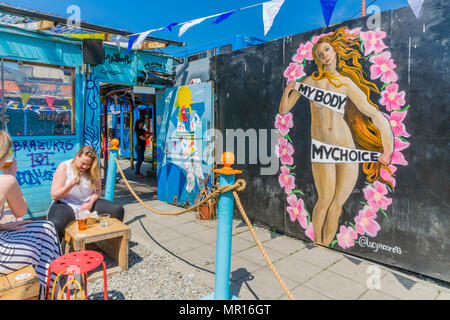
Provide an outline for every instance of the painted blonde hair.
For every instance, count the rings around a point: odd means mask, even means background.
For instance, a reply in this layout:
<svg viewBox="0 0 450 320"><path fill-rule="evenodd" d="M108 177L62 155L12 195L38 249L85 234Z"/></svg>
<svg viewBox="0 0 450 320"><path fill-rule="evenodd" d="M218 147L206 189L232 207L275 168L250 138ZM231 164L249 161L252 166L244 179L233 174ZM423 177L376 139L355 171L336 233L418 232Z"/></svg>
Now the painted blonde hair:
<svg viewBox="0 0 450 320"><path fill-rule="evenodd" d="M97 154L95 150L92 146L86 145L85 145L78 151L76 155L77 157L86 156L92 159L92 163L90 168L89 169L87 174L89 177L92 190L96 190L96 186L95 185L96 181L100 178L100 173L98 159ZM75 158L71 161L71 165L77 177L80 177L81 173L81 171L77 168L76 164L76 160Z"/></svg>
<svg viewBox="0 0 450 320"><path fill-rule="evenodd" d="M346 28L341 27L331 34L323 37L318 40L313 47L313 57L315 62L318 67L318 71L314 72L311 77L315 80L325 78L336 87L340 87L344 85L332 82L338 78L332 76L329 72L325 71L316 54L317 47L322 43L329 43L333 48L337 54L336 68L339 73L350 78L365 94L368 102L378 110L379 108L370 98L371 92L380 93L378 87L373 83L364 79L364 73L360 61L363 57L360 52L361 44L361 40L353 36L349 36ZM363 114L348 100L346 106L345 118L350 127L354 140L360 147L370 151L383 152L381 134L376 126L371 121L368 117ZM393 189L392 183L381 178L380 170L383 169L392 174L388 167L377 162L375 163L363 163L363 170L366 175L366 179L369 183L377 180L388 185Z"/></svg>
<svg viewBox="0 0 450 320"><path fill-rule="evenodd" d="M8 133L2 130L0 130L0 161L1 161L8 157L10 153L10 151L12 147L12 140Z"/></svg>

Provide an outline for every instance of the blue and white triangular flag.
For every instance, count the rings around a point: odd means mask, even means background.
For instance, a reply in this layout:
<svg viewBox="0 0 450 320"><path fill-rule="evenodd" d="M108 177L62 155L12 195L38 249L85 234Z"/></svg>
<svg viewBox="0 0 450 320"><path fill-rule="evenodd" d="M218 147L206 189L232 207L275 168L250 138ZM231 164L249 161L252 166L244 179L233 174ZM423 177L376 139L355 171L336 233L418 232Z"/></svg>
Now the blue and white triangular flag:
<svg viewBox="0 0 450 320"><path fill-rule="evenodd" d="M321 6L322 6L322 10L326 26L328 28L330 20L336 4L337 0L320 0Z"/></svg>
<svg viewBox="0 0 450 320"><path fill-rule="evenodd" d="M264 34L265 36L272 26L274 20L284 2L284 0L273 0L271 1L265 2L262 7L263 11Z"/></svg>
<svg viewBox="0 0 450 320"><path fill-rule="evenodd" d="M173 23L169 24L166 28L165 26L164 30L167 30L171 32L172 31L172 27L176 26L177 25L179 24L177 23Z"/></svg>
<svg viewBox="0 0 450 320"><path fill-rule="evenodd" d="M128 46L126 54L126 56L128 56L130 51L131 51L134 42L138 36L137 34L135 35L131 35L128 42Z"/></svg>
<svg viewBox="0 0 450 320"><path fill-rule="evenodd" d="M204 17L202 18L196 19L186 23L182 25L182 26L179 31L179 35L178 36L180 37L190 28L196 25L201 23L202 22L209 17Z"/></svg>
<svg viewBox="0 0 450 320"><path fill-rule="evenodd" d="M419 18L423 3L424 3L424 0L408 0L408 3L417 19Z"/></svg>
<svg viewBox="0 0 450 320"><path fill-rule="evenodd" d="M232 12L228 12L220 15L217 19L212 22L213 24L217 24L225 20L231 16L232 14L236 12L237 11L230 11Z"/></svg>

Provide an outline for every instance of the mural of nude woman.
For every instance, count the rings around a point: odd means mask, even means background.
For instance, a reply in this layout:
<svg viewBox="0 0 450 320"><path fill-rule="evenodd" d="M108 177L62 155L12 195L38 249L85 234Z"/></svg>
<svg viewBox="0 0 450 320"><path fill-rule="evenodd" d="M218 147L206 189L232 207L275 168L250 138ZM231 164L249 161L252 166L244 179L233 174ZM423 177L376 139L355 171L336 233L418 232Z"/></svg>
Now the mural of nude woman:
<svg viewBox="0 0 450 320"><path fill-rule="evenodd" d="M348 36L345 28L338 28L336 31L319 39L313 47L313 57L317 67L317 71L302 79L300 83L293 81L288 82L280 102L279 109L279 114L285 114L290 111L302 94L297 90L300 84L325 92L335 93L346 98L345 111L339 112L314 101L310 100L311 118L311 136L313 140L336 147L374 151L380 153L377 162L366 162L362 165L366 178L370 182L377 180L387 184L391 184L380 177L380 169L386 169L390 162L393 153L394 139L392 129L388 120L379 110L378 106L370 100L370 91L380 94L377 86L364 78L360 61L362 57L359 50L361 44L360 40ZM318 199L313 209L312 220L314 232L314 242L320 245L329 246L333 240L337 231L342 208L352 192L357 182L359 171L359 164L355 162L316 162L312 161L312 170L314 181L318 195Z"/></svg>

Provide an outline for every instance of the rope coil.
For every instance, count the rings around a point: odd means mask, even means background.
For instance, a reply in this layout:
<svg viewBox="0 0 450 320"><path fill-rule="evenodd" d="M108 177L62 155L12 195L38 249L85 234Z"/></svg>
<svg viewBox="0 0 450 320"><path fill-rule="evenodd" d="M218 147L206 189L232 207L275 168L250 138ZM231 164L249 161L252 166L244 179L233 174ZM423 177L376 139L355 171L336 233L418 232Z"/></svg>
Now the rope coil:
<svg viewBox="0 0 450 320"><path fill-rule="evenodd" d="M267 253L259 240L249 219L245 212L237 192L245 191L246 185L246 181L243 179L237 179L234 185L228 185L220 187L208 195L204 200L189 208L175 212L163 212L153 208L144 203L134 191L125 176L116 157L114 158L120 173L125 183L132 194L138 201L142 205L153 212L162 215L179 215L191 211L205 203L210 199L218 197L220 194L232 191L234 197L239 210L251 233L266 262L282 288L288 296L290 300L296 300L289 290L274 266Z"/></svg>

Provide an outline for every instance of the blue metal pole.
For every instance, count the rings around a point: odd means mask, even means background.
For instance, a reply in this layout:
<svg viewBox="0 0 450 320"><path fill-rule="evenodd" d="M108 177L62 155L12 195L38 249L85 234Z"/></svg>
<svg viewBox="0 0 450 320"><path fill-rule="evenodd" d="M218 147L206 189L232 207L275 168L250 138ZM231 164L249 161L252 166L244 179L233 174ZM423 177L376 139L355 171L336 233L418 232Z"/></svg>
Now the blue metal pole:
<svg viewBox="0 0 450 320"><path fill-rule="evenodd" d="M119 150L110 149L109 151L107 176L106 180L105 191L105 199L111 201L115 200L114 199L115 183L116 177L116 172L117 166L115 161L113 157L118 158L118 154Z"/></svg>
<svg viewBox="0 0 450 320"><path fill-rule="evenodd" d="M230 268L231 256L232 234L233 209L234 203L233 195L231 191L220 195L218 202L217 242L216 247L216 258L215 279L214 300L231 300L229 287L230 285ZM235 174L230 175L220 174L219 181L219 186L221 187L227 185L233 185L235 180Z"/></svg>

